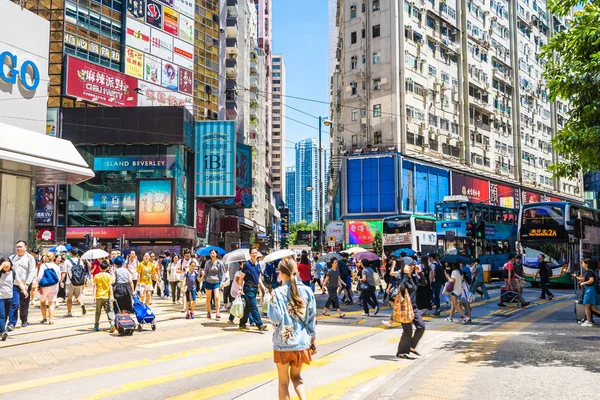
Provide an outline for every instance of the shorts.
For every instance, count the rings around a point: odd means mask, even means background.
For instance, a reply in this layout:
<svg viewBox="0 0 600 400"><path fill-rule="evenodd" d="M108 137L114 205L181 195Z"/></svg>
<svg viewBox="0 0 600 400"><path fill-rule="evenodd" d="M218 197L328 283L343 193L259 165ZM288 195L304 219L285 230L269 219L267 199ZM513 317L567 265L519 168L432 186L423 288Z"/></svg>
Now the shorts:
<svg viewBox="0 0 600 400"><path fill-rule="evenodd" d="M41 288L41 293L39 297L39 300L45 302L54 303L57 301L58 293L58 288L55 284L55 286Z"/></svg>
<svg viewBox="0 0 600 400"><path fill-rule="evenodd" d="M67 286L66 291L66 295L68 299L74 297L79 298L82 294L83 290L83 286L73 286L70 282Z"/></svg>
<svg viewBox="0 0 600 400"><path fill-rule="evenodd" d="M196 301L197 297L197 291L195 290L187 290L186 293L186 301L188 302L192 301Z"/></svg>
<svg viewBox="0 0 600 400"><path fill-rule="evenodd" d="M312 359L311 351L308 349L304 350L282 351L274 350L274 360L275 364L290 365L294 367L300 367L303 363L308 365L311 363Z"/></svg>
<svg viewBox="0 0 600 400"><path fill-rule="evenodd" d="M154 291L153 284L140 284L139 287L139 291L142 293L147 291L152 292Z"/></svg>
<svg viewBox="0 0 600 400"><path fill-rule="evenodd" d="M459 295L455 294L457 293L451 292L448 294L453 297L459 298Z"/></svg>
<svg viewBox="0 0 600 400"><path fill-rule="evenodd" d="M220 288L220 282L213 283L205 282L204 283L204 290L214 290Z"/></svg>

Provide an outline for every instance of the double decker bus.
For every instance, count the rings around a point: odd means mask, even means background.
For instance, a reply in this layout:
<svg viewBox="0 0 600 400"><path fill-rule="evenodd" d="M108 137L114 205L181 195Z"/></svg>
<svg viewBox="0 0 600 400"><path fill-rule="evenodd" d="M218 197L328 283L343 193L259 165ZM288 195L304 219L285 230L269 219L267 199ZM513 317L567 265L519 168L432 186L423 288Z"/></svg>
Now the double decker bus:
<svg viewBox="0 0 600 400"><path fill-rule="evenodd" d="M420 215L401 214L399 215L384 218L382 231L383 235L383 244L384 252L388 255L401 248L410 248L418 252L427 253L435 251L437 242L436 227L436 219L430 216Z"/></svg>
<svg viewBox="0 0 600 400"><path fill-rule="evenodd" d="M582 249L584 257L591 257L597 264L599 257L600 223L600 211L570 202L541 202L523 205L520 210L519 223L519 239L523 255L525 280L535 285L539 284L539 279L534 279L538 271L538 254L544 254L546 261L550 264L553 273L550 279L550 283L567 284L573 283L571 273L578 272ZM579 239L579 232L583 233L583 239Z"/></svg>
<svg viewBox="0 0 600 400"><path fill-rule="evenodd" d="M515 251L515 246L517 238L517 231L518 209L496 206L480 203L470 202L466 196L446 196L443 202L436 204L438 246L444 254L453 254L464 255L472 258L479 257L481 264L490 264L492 275L496 276L500 275L500 270L507 261L510 253ZM483 237L478 239L475 233L476 226L481 225L485 227Z"/></svg>

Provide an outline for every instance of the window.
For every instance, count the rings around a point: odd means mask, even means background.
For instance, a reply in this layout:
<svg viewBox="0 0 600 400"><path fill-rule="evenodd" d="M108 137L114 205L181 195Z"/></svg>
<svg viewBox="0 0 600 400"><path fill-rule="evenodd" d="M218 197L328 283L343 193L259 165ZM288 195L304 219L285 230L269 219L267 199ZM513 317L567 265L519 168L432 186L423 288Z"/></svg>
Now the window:
<svg viewBox="0 0 600 400"><path fill-rule="evenodd" d="M373 55L373 64L380 64L381 62L381 53L379 52L374 52Z"/></svg>
<svg viewBox="0 0 600 400"><path fill-rule="evenodd" d="M381 105L379 104L375 104L373 107L373 117L381 117Z"/></svg>
<svg viewBox="0 0 600 400"><path fill-rule="evenodd" d="M281 66L279 65L274 65L273 68L273 70L280 70L281 68Z"/></svg>
<svg viewBox="0 0 600 400"><path fill-rule="evenodd" d="M350 13L351 19L356 18L357 14L357 10L356 5L351 5L350 9Z"/></svg>
<svg viewBox="0 0 600 400"><path fill-rule="evenodd" d="M351 91L351 95L357 95L357 86L356 82L352 81L350 83Z"/></svg>
<svg viewBox="0 0 600 400"><path fill-rule="evenodd" d="M351 44L355 44L357 41L357 33L355 32L351 32Z"/></svg>
<svg viewBox="0 0 600 400"><path fill-rule="evenodd" d="M372 37L375 38L379 37L380 35L380 25L376 25L372 27Z"/></svg>
<svg viewBox="0 0 600 400"><path fill-rule="evenodd" d="M280 77L281 74L279 73L273 73L273 75L272 73L273 77Z"/></svg>
<svg viewBox="0 0 600 400"><path fill-rule="evenodd" d="M429 66L429 75L436 77L437 75L437 70L434 66L430 65Z"/></svg>
<svg viewBox="0 0 600 400"><path fill-rule="evenodd" d="M373 0L372 7L372 11L379 11L380 9L380 0Z"/></svg>
<svg viewBox="0 0 600 400"><path fill-rule="evenodd" d="M351 70L355 70L357 67L358 59L357 61L357 56L352 56L351 59Z"/></svg>
<svg viewBox="0 0 600 400"><path fill-rule="evenodd" d="M381 79L379 78L377 78L373 80L373 89L376 90L381 90Z"/></svg>
<svg viewBox="0 0 600 400"><path fill-rule="evenodd" d="M281 84L281 81L279 80L273 80L273 84Z"/></svg>
<svg viewBox="0 0 600 400"><path fill-rule="evenodd" d="M280 63L281 61L281 59L279 58L273 58L273 63Z"/></svg>
<svg viewBox="0 0 600 400"><path fill-rule="evenodd" d="M351 120L353 121L357 121L358 119L358 110L352 110L351 113Z"/></svg>
<svg viewBox="0 0 600 400"><path fill-rule="evenodd" d="M381 144L382 142L382 136L381 131L377 131L375 132L374 133L374 144Z"/></svg>

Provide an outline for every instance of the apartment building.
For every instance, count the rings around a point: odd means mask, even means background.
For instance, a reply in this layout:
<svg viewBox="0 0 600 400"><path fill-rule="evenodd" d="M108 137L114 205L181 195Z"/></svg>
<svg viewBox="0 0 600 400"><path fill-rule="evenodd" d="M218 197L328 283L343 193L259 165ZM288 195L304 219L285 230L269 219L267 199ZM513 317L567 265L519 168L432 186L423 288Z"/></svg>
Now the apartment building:
<svg viewBox="0 0 600 400"><path fill-rule="evenodd" d="M333 155L362 156L395 153L402 159L397 169L399 192L403 199L394 212L433 212L433 202L456 189L448 184L448 193L434 193L423 206L406 197L418 186L418 165L425 165L437 177L437 169L445 170L450 183L473 178L481 181L487 189L475 200L496 202L498 185L509 185L521 194L511 201L515 207L531 198L528 193L543 195L547 198L582 199L581 179L552 179L547 167L559 158L550 145L551 136L564 124L567 104L550 102L542 79L543 61L539 56L540 48L552 34L565 28L565 22L547 13L545 1L518 0L510 3L503 0L480 1L430 0L387 2L376 0L338 0L336 22L338 33L336 49L338 63L331 78L332 119L335 127L331 134ZM330 199L343 179L344 171L341 165L342 175L339 180L332 173ZM457 185L467 192L469 185ZM429 192L438 190L427 186Z"/></svg>
<svg viewBox="0 0 600 400"><path fill-rule="evenodd" d="M273 192L276 198L285 199L286 180L286 174L282 169L285 165L286 116L285 103L285 96L286 74L284 58L282 55L274 55L272 59L272 86L273 90L272 99L272 167L271 172L272 174Z"/></svg>
<svg viewBox="0 0 600 400"><path fill-rule="evenodd" d="M295 211L294 218L296 222L304 220L309 223L318 221L320 192L318 171L319 167L318 140L314 138L309 138L297 142L295 146L296 159L295 164Z"/></svg>

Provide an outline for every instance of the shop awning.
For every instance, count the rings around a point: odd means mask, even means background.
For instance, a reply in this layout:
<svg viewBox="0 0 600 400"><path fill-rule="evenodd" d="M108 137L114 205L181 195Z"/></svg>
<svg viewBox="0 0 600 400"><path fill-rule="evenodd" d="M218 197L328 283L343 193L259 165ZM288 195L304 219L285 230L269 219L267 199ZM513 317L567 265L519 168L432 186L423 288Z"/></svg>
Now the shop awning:
<svg viewBox="0 0 600 400"><path fill-rule="evenodd" d="M29 175L35 178L36 184L42 185L63 184L76 184L94 177L94 173L90 168L71 142L14 126L0 123L0 169L9 173L12 172Z"/></svg>

